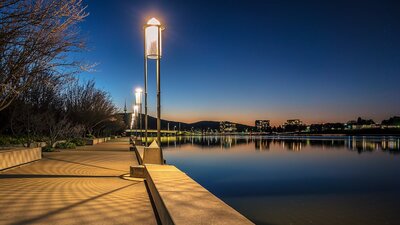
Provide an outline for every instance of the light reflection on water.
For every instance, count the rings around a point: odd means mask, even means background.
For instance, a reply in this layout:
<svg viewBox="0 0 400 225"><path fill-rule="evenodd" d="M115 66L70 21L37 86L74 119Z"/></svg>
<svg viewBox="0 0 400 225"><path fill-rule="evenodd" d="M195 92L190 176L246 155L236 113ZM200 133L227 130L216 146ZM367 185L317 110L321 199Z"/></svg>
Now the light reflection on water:
<svg viewBox="0 0 400 225"><path fill-rule="evenodd" d="M216 147L227 149L240 145L245 145L254 144L254 150L269 150L271 145L280 145L287 150L298 151L307 146L326 148L331 148L346 147L347 149L356 151L360 153L367 151L379 151L377 150L387 151L395 154L400 152L400 137L395 137L391 136L387 137L373 136L350 136L346 137L342 136L333 137L317 136L185 136L180 136L174 137L162 137L162 143L163 147L178 146L191 144L203 147L207 147L211 148ZM151 138L149 142L153 141Z"/></svg>
<svg viewBox="0 0 400 225"><path fill-rule="evenodd" d="M400 153L400 137L293 137L289 136L269 137L230 136L200 137L167 137L163 139L164 154L168 164L174 164L220 198L258 224L400 224L400 216L397 210L400 197Z"/></svg>

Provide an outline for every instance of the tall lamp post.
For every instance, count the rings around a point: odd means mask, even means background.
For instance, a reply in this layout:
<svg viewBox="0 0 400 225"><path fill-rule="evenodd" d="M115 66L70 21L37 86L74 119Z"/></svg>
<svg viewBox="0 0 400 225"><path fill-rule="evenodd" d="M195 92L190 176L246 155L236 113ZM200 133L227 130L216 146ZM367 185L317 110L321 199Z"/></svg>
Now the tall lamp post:
<svg viewBox="0 0 400 225"><path fill-rule="evenodd" d="M135 103L139 108L138 120L140 132L140 137L142 137L142 106L142 89L140 88L136 88L135 91Z"/></svg>
<svg viewBox="0 0 400 225"><path fill-rule="evenodd" d="M135 104L133 108L134 108L134 117L136 121L139 121L135 118L138 116L139 106ZM137 131L138 125L137 127L138 122L136 122L136 127L134 124L134 126L136 129L136 138L138 136L138 132Z"/></svg>
<svg viewBox="0 0 400 225"><path fill-rule="evenodd" d="M130 127L131 133L132 131L135 127L134 128L135 120L135 115L133 112L131 115L131 120Z"/></svg>
<svg viewBox="0 0 400 225"><path fill-rule="evenodd" d="M147 64L148 59L156 59L156 69L157 91L157 139L159 146L161 143L161 116L160 93L160 61L162 54L162 40L161 35L164 28L158 20L154 18L151 18L144 27L145 32L144 33L144 74L145 92L144 90L145 98L145 142L147 147L147 132L148 126L147 103L147 92L148 88L147 86L148 62Z"/></svg>

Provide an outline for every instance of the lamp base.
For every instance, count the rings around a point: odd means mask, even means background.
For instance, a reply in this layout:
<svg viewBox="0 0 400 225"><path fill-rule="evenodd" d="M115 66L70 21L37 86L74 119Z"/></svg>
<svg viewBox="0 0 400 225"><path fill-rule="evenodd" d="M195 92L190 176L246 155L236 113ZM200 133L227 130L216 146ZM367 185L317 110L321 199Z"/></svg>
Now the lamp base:
<svg viewBox="0 0 400 225"><path fill-rule="evenodd" d="M143 160L143 164L156 164L160 165L164 164L163 156L161 146L160 148L156 141L152 141L154 142L148 147L145 147L144 149Z"/></svg>

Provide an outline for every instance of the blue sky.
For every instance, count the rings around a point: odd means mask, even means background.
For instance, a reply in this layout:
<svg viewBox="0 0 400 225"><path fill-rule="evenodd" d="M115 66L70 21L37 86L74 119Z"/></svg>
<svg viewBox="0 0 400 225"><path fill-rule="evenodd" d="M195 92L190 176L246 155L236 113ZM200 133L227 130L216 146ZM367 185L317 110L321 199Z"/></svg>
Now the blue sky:
<svg viewBox="0 0 400 225"><path fill-rule="evenodd" d="M395 1L231 1L183 1L87 0L89 16L81 25L81 29L88 41L88 50L81 57L90 62L99 62L96 73L82 74L83 79L95 79L97 86L109 92L117 105L122 108L126 99L130 106L133 100L133 88L143 86L143 24L151 17L157 17L166 27L163 37L164 48L161 67L162 75L162 118L190 122L205 120L230 120L253 125L255 119L270 119L273 124L279 124L289 118L299 118L308 123L321 122L345 122L358 116L380 120L400 113L400 12L400 4ZM151 68L149 77L150 113L155 113L155 72Z"/></svg>

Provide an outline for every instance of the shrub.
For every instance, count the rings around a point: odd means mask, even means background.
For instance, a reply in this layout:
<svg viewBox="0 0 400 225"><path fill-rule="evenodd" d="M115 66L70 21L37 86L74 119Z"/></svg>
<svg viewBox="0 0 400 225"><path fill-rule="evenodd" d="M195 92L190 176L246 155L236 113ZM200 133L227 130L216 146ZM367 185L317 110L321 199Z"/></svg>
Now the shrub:
<svg viewBox="0 0 400 225"><path fill-rule="evenodd" d="M85 136L89 139L95 139L97 137L93 136L95 135L89 134Z"/></svg>
<svg viewBox="0 0 400 225"><path fill-rule="evenodd" d="M45 142L47 140L46 137L38 136L39 137L35 137L34 140L34 141L39 142Z"/></svg>
<svg viewBox="0 0 400 225"><path fill-rule="evenodd" d="M44 147L42 147L42 152L53 152L54 150L54 148L48 145Z"/></svg>
<svg viewBox="0 0 400 225"><path fill-rule="evenodd" d="M10 138L9 137L1 136L0 137L0 146L3 146L11 144L10 143Z"/></svg>
<svg viewBox="0 0 400 225"><path fill-rule="evenodd" d="M85 146L86 144L86 139L80 138L75 138L73 139L69 142L73 143L77 146Z"/></svg>
<svg viewBox="0 0 400 225"><path fill-rule="evenodd" d="M69 142L64 142L62 143L57 143L55 147L55 148L60 149L75 149L76 147L75 143Z"/></svg>
<svg viewBox="0 0 400 225"><path fill-rule="evenodd" d="M11 137L10 140L10 144L15 145L22 144L26 143L27 139L26 141L25 138L21 137L15 138Z"/></svg>
<svg viewBox="0 0 400 225"><path fill-rule="evenodd" d="M15 138L17 137L4 136L0 136L0 145L6 146L7 145L14 145L25 144L27 140L26 139L22 137L19 137Z"/></svg>

